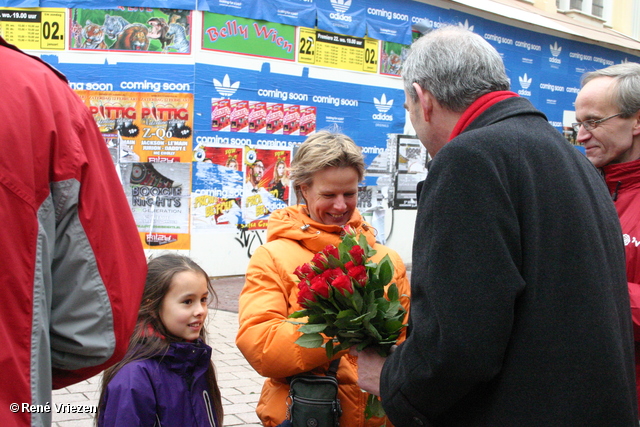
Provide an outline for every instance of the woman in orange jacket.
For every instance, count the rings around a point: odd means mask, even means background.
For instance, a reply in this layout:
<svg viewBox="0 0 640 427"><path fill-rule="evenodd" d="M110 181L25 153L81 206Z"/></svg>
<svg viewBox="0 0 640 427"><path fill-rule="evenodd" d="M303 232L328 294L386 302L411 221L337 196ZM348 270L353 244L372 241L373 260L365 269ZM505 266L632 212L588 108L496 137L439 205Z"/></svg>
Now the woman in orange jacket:
<svg viewBox="0 0 640 427"><path fill-rule="evenodd" d="M305 372L324 374L329 369L329 361L323 348L303 348L294 343L301 334L297 325L287 321L290 314L301 309L297 302L298 288L294 270L299 266L310 261L315 254L330 244L339 245L344 225L349 225L366 236L369 243L377 252L372 260L377 263L388 253L394 265L394 276L392 283L397 283L403 305L408 311L410 288L404 264L396 252L375 242L375 230L365 222L356 208L359 183L364 175L364 160L359 147L347 136L328 132L319 132L309 137L299 148L292 162L291 176L298 199L307 203L276 210L270 217L267 232L267 243L259 247L251 258L246 274L246 281L240 297L239 315L240 326L236 341L238 347L254 369L266 378L256 412L265 427L276 426L287 417L288 377ZM357 358L343 351L334 356L341 358L337 375L339 384L338 397L342 408L341 425L352 427L374 427L392 424L385 418L373 418L366 420L364 414L367 396L357 385Z"/></svg>

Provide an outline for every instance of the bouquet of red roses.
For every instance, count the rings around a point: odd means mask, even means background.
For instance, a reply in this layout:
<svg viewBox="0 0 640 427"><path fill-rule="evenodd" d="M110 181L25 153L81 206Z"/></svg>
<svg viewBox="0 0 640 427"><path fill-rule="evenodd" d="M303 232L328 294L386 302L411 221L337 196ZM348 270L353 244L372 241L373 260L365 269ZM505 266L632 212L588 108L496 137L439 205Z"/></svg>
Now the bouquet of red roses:
<svg viewBox="0 0 640 427"><path fill-rule="evenodd" d="M396 283L390 284L385 294L385 288L393 279L393 264L387 254L378 264L369 260L376 252L368 243L364 235L357 236L356 230L346 225L344 237L338 246L329 245L315 255L311 262L299 266L293 273L300 279L299 284L298 302L303 309L292 313L289 318L309 317L298 330L303 334L296 340L296 344L306 348L316 348L324 346L329 359L337 352L355 346L358 351L373 345L381 356L387 356L405 326L403 322L407 310L401 305L399 292ZM367 408L367 417L385 415L375 396L370 396Z"/></svg>

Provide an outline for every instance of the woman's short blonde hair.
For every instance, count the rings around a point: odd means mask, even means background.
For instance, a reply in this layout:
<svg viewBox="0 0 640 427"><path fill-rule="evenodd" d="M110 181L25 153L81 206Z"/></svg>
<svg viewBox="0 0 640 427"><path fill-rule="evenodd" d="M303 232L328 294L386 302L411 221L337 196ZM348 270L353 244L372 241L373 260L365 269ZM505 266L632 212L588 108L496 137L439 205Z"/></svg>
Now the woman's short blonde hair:
<svg viewBox="0 0 640 427"><path fill-rule="evenodd" d="M304 200L300 188L304 185L311 187L314 173L329 167L351 167L357 172L359 182L364 178L365 164L361 149L351 138L343 134L326 131L319 131L306 139L297 150L291 165L290 174L298 200Z"/></svg>

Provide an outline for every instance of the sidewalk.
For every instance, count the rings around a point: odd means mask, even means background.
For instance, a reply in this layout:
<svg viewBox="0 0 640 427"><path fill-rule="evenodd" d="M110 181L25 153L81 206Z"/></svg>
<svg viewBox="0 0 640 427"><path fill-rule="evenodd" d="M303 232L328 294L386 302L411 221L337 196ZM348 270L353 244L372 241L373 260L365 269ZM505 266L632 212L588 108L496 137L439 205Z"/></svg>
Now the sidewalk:
<svg viewBox="0 0 640 427"><path fill-rule="evenodd" d="M244 276L230 277L213 280L213 285L219 299L218 310L209 309L207 330L209 334L208 341L213 349L213 359L223 400L225 426L236 426L257 427L261 425L255 411L264 379L254 371L235 346L235 338L238 327L237 314L237 298L244 282ZM84 405L96 407L99 396L101 374L85 381L63 389L54 391L53 396L52 408L58 407L76 409ZM93 427L93 413L58 413L52 410L53 427Z"/></svg>

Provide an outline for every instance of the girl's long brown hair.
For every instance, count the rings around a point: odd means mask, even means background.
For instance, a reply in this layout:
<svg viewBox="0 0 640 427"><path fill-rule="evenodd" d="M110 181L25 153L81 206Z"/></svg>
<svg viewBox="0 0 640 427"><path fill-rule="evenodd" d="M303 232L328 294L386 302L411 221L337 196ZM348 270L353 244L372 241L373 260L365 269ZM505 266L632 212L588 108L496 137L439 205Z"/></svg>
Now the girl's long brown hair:
<svg viewBox="0 0 640 427"><path fill-rule="evenodd" d="M210 278L200 266L188 257L176 254L166 254L152 259L148 264L148 271L140 309L134 331L130 339L127 353L121 361L104 371L98 408L96 416L96 424L99 417L107 385L123 366L133 361L146 359L166 353L171 343L184 340L171 334L162 323L159 314L163 299L168 292L174 275L188 270L205 276L209 293L213 300L217 300ZM214 366L211 360L206 375L209 390L219 424L222 425L223 413L221 394L218 385ZM200 337L206 344L206 333L204 325L200 332Z"/></svg>

